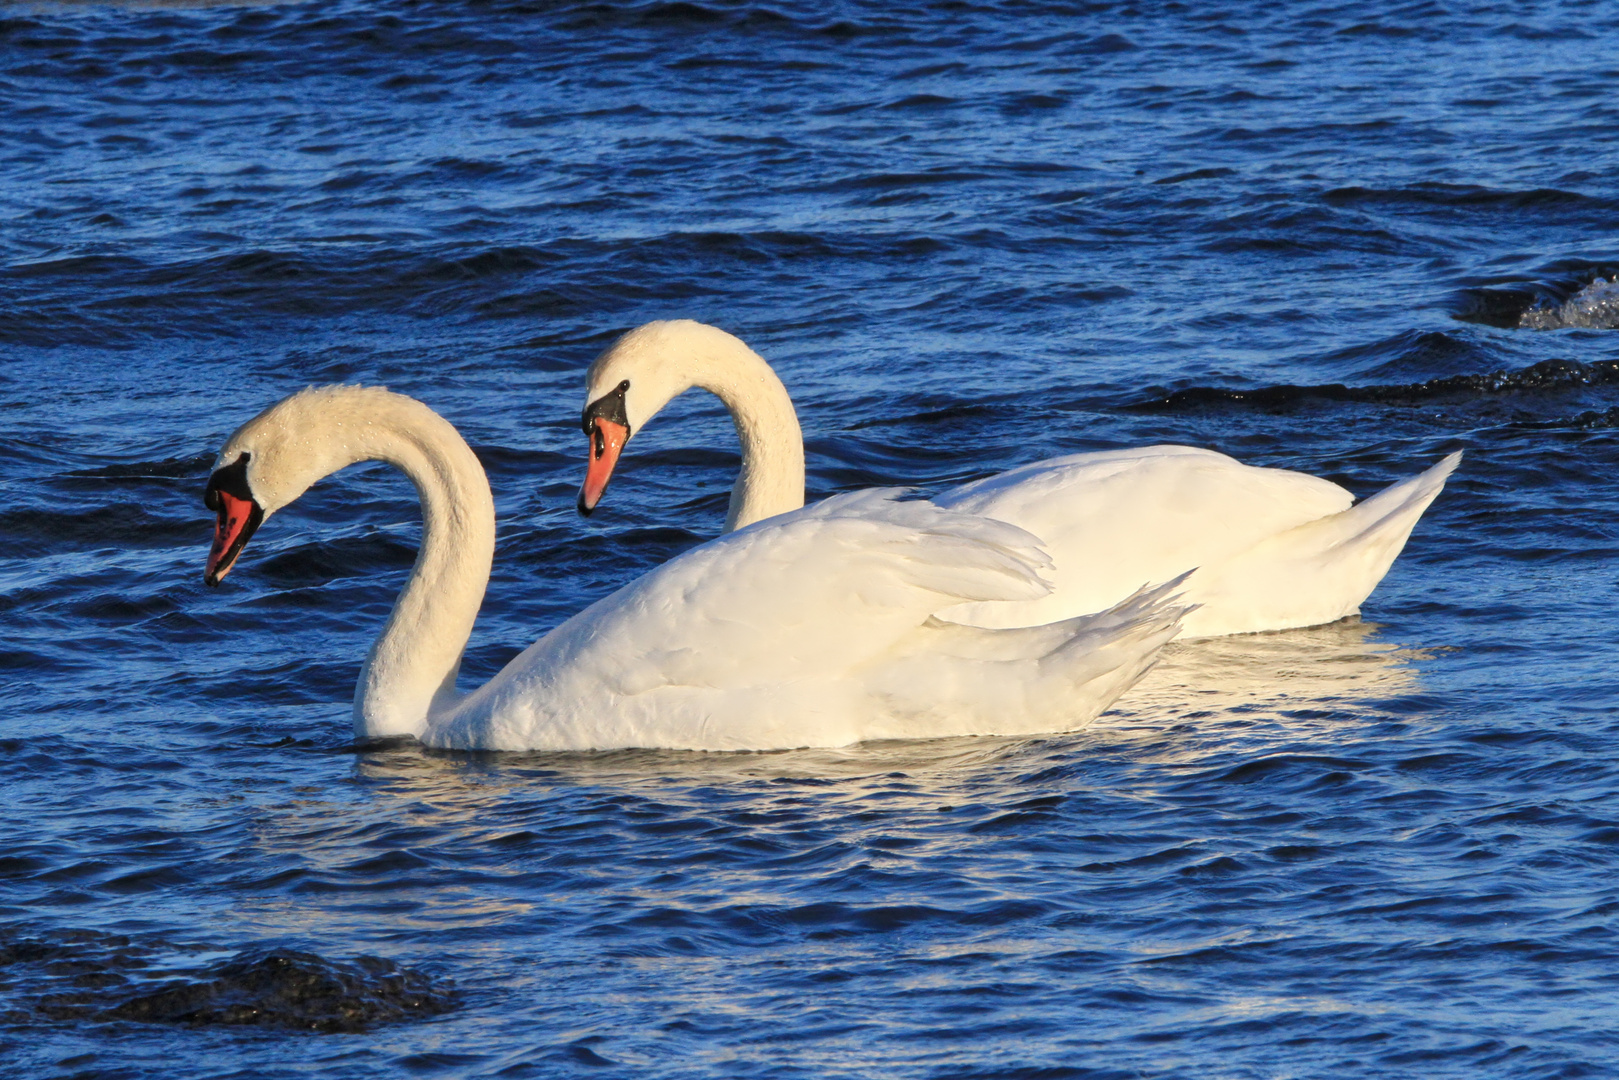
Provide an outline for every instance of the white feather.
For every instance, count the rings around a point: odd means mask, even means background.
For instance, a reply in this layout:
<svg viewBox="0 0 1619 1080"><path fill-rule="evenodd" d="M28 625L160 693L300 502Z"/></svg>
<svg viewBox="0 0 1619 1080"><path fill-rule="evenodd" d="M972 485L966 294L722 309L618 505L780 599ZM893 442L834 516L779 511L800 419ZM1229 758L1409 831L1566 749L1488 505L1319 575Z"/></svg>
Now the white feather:
<svg viewBox="0 0 1619 1080"><path fill-rule="evenodd" d="M943 613L947 619L988 627L1007 628L1051 623L1116 605L1144 582L1165 580L1190 571L1184 598L1198 608L1185 619L1183 636L1200 637L1313 625L1353 614L1386 573L1414 526L1459 460L1459 454L1355 507L1350 492L1328 481L1291 471L1248 466L1212 451L1177 445L1074 455L1038 462L944 492L933 500L936 505L1009 523L1037 537L1051 555L1048 591L1030 599L1003 596L961 604ZM648 324L627 334L596 359L587 377L587 402L624 381L636 431L675 394L696 385L718 394L733 414L742 443L742 464L726 527L745 525L798 509L804 502L802 438L788 393L762 358L733 336L711 326L681 320Z"/></svg>
<svg viewBox="0 0 1619 1080"><path fill-rule="evenodd" d="M1087 724L1139 676L1177 629L1183 608L1166 588L1132 597L1108 613L1030 631L943 626L934 616L954 604L1034 602L1050 588L1041 574L1051 566L1031 535L1011 525L878 490L847 495L737 531L688 552L575 615L516 657L486 685L463 699L454 694L458 665L489 576L494 540L493 507L482 468L452 427L418 402L385 391L342 386L295 394L243 426L220 454L223 466L248 453L247 484L268 517L328 473L365 458L391 461L410 475L423 501L423 541L417 564L362 672L355 698L355 731L361 736L410 734L433 746L468 749L573 750L643 747L730 750L840 745L873 738L1051 731Z"/></svg>

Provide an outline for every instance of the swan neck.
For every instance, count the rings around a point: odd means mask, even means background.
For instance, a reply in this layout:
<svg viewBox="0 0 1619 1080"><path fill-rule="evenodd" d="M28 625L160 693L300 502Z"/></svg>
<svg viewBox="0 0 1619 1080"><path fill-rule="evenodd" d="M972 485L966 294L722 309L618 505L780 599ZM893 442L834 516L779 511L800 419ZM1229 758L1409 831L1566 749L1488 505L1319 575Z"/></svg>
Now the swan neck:
<svg viewBox="0 0 1619 1080"><path fill-rule="evenodd" d="M731 495L725 528L728 532L804 506L805 472L803 441L799 421L787 390L768 363L734 337L734 346L712 360L694 383L718 396L731 414L741 445L741 467Z"/></svg>
<svg viewBox="0 0 1619 1080"><path fill-rule="evenodd" d="M366 456L389 462L402 470L414 484L422 507L422 541L413 569L361 672L354 698L354 726L358 738L424 734L431 720L452 711L459 697L455 686L461 659L486 589L492 565L495 535L494 507L486 475L475 455L451 425L427 408L411 401L418 408L370 425L376 444Z"/></svg>

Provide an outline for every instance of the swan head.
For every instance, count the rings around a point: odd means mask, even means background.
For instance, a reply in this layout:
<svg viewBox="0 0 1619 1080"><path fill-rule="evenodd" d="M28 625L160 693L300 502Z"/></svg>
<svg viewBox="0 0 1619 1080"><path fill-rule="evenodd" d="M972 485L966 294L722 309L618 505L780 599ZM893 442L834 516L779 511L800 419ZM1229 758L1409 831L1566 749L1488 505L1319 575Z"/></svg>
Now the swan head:
<svg viewBox="0 0 1619 1080"><path fill-rule="evenodd" d="M244 452L235 456L228 464L216 467L209 479L204 496L204 504L217 514L213 541L206 565L204 579L209 586L217 586L229 570L265 517L263 506L254 496L247 475L252 453Z"/></svg>
<svg viewBox="0 0 1619 1080"><path fill-rule="evenodd" d="M587 373L586 404L580 421L590 443L587 474L578 499L578 510L587 516L594 510L606 488L625 443L671 400L691 387L709 384L715 363L738 352L752 354L741 341L723 330L690 319L649 322L622 335L593 362Z"/></svg>
<svg viewBox="0 0 1619 1080"><path fill-rule="evenodd" d="M204 575L205 583L214 587L227 574L258 527L276 511L296 500L315 482L334 471L369 457L379 411L411 400L379 388L332 386L305 390L285 398L238 428L221 449L204 493L204 504L216 514L215 532Z"/></svg>
<svg viewBox="0 0 1619 1080"><path fill-rule="evenodd" d="M580 513L587 516L594 510L606 488L624 446L633 430L627 415L627 397L632 385L632 380L623 379L612 389L590 401L582 415L582 427L590 443L586 477L582 485L577 504Z"/></svg>

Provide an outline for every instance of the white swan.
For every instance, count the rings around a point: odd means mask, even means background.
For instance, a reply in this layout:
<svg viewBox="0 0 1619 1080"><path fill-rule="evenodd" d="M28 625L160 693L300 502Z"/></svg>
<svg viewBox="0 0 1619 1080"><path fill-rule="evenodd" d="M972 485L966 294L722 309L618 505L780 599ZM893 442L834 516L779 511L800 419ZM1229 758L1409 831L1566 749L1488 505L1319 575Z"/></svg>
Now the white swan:
<svg viewBox="0 0 1619 1080"><path fill-rule="evenodd" d="M947 491L934 499L934 505L1008 522L1038 537L1054 561L1052 593L1023 603L966 604L941 612L943 618L984 627L1032 626L1105 609L1147 581L1161 581L1195 568L1183 598L1199 606L1184 619L1184 638L1312 626L1355 614L1402 549L1414 525L1460 460L1460 452L1354 506L1352 494L1334 483L1296 472L1247 466L1214 451L1168 445L1065 456L1028 465ZM625 443L675 396L695 386L718 395L732 416L741 442L742 468L731 496L726 528L734 529L801 507L804 502L804 444L790 397L768 364L737 338L712 326L681 320L649 323L618 338L589 368L583 424L592 449L578 508L587 515L598 503Z"/></svg>
<svg viewBox="0 0 1619 1080"><path fill-rule="evenodd" d="M360 737L412 735L432 747L571 750L641 747L728 750L842 745L868 739L975 734L1022 734L1074 728L1088 722L1137 679L1176 630L1183 608L1167 596L1175 583L1139 594L1104 614L1021 630L983 630L939 622L931 613L962 601L1026 600L1045 593L1044 558L1029 535L1005 524L876 491L845 496L742 530L688 552L576 614L515 658L486 685L464 698L455 691L458 668L488 581L495 539L494 507L482 466L450 424L414 399L376 388L341 386L306 390L279 402L235 431L220 453L204 499L219 517L204 580L217 585L261 523L324 476L362 460L383 460L400 468L413 480L423 507L422 545L412 573L362 670L354 698L354 728Z"/></svg>

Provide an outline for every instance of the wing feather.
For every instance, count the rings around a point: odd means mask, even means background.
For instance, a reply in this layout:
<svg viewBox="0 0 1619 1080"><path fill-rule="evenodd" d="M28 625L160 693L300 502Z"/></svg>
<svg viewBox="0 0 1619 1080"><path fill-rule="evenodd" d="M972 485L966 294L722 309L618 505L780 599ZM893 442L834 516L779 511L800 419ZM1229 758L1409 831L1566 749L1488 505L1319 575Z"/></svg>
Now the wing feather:
<svg viewBox="0 0 1619 1080"><path fill-rule="evenodd" d="M933 612L967 601L1028 600L1045 595L1048 561L1034 537L1014 526L899 497L900 491L856 492L747 527L687 552L577 614L523 652L461 707L442 741L458 745L486 724L497 743L534 746L595 738L602 745L672 745L697 736L657 736L632 727L660 715L653 702L674 694L722 691L730 710L753 689L764 695L822 695L827 716L856 713L837 697L857 685L849 676L889 658ZM676 712L699 716L696 706Z"/></svg>

